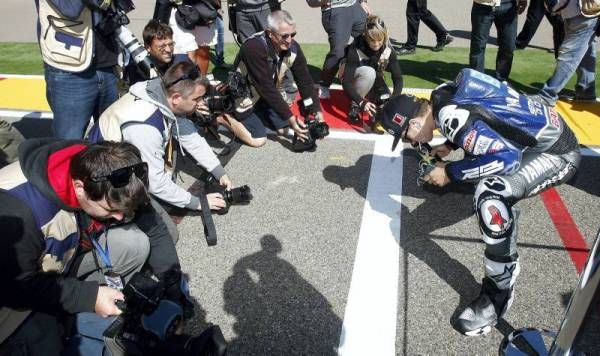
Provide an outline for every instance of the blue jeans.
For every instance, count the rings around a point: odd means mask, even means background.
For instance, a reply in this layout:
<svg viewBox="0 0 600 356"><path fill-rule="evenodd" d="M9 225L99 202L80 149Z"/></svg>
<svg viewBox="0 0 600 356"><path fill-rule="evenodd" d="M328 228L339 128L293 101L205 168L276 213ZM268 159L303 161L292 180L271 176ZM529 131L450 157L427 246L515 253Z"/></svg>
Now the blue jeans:
<svg viewBox="0 0 600 356"><path fill-rule="evenodd" d="M103 333L112 323L117 317L112 317L104 318L94 313L88 312L83 312L75 315L74 334L66 343L63 350L63 356L72 356L85 355L96 356L111 355L110 351L106 347L103 337Z"/></svg>
<svg viewBox="0 0 600 356"><path fill-rule="evenodd" d="M496 7L474 3L471 12L471 22L472 26L469 59L469 67L478 71L484 72L485 66L485 48L488 41L491 26L494 22L498 35L498 50L496 58L496 68L495 77L499 80L503 81L507 80L511 71L517 30L517 10L515 5L511 2Z"/></svg>
<svg viewBox="0 0 600 356"><path fill-rule="evenodd" d="M66 139L82 139L91 117L97 120L105 109L118 99L117 78L112 68L105 68L95 69L93 65L81 73L74 73L61 70L45 64L46 97L54 116L53 123L53 129L55 137Z"/></svg>
<svg viewBox="0 0 600 356"><path fill-rule="evenodd" d="M225 32L223 19L221 17L217 17L216 21L217 27L217 43L215 47L215 63L220 64L224 63L224 32Z"/></svg>
<svg viewBox="0 0 600 356"><path fill-rule="evenodd" d="M563 42L559 49L556 67L552 76L547 80L539 94L544 98L551 103L555 103L558 98L558 94L565 86L574 73L576 72L577 76L577 83L575 89L576 96L586 98L591 98L596 96L595 87L595 71L596 59L595 38L594 34L598 18L587 18L581 15L564 20L565 37Z"/></svg>

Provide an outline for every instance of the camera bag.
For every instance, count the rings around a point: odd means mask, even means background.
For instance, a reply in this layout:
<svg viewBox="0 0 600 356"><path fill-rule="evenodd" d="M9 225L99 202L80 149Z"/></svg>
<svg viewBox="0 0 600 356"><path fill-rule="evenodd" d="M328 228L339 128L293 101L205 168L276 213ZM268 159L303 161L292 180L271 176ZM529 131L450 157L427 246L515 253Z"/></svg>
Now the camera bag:
<svg viewBox="0 0 600 356"><path fill-rule="evenodd" d="M39 6L40 36L39 40L42 57L45 63L53 67L70 72L81 72L88 68L92 60L93 54L93 36L92 13L90 9L84 7L78 18L74 20L68 19L64 16L47 0L39 0Z"/></svg>
<svg viewBox="0 0 600 356"><path fill-rule="evenodd" d="M200 1L192 3L187 3L177 6L177 10L175 17L177 24L181 27L188 30L193 30L195 26L207 26L213 23L216 19L218 15L218 12L215 6L211 3L207 1Z"/></svg>

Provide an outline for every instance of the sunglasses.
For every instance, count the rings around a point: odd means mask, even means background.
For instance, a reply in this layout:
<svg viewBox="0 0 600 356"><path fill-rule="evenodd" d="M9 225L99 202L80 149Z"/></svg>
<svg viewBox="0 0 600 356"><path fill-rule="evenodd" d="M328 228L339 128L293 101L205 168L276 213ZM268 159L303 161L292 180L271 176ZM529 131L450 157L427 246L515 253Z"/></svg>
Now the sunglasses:
<svg viewBox="0 0 600 356"><path fill-rule="evenodd" d="M170 83L165 85L166 90L167 89L184 80L195 80L200 77L200 73L197 68L198 67L194 66L186 73L185 73L177 79Z"/></svg>
<svg viewBox="0 0 600 356"><path fill-rule="evenodd" d="M297 34L297 32L293 32L291 33L282 34L278 33L277 34L281 39L286 40L291 37L292 38L294 38Z"/></svg>
<svg viewBox="0 0 600 356"><path fill-rule="evenodd" d="M147 177L148 167L146 162L142 162L129 166L117 169L113 171L107 175L94 177L90 177L89 180L95 183L101 183L99 182L109 181L111 185L115 188L120 188L126 186L130 181L131 176L133 174L145 183L147 182Z"/></svg>

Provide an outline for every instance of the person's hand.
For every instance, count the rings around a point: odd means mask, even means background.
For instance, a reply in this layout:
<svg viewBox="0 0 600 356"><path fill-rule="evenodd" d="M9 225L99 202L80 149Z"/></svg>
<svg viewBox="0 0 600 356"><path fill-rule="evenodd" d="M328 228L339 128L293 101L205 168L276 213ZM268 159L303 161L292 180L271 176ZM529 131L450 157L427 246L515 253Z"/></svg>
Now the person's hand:
<svg viewBox="0 0 600 356"><path fill-rule="evenodd" d="M368 16L369 16L373 13L372 12L370 8L367 3L368 2L363 2L362 1L361 6L367 15Z"/></svg>
<svg viewBox="0 0 600 356"><path fill-rule="evenodd" d="M297 135L302 141L304 141L308 139L307 132L308 134L308 130L303 123L301 127L301 124L295 116L291 116L288 120L290 127Z"/></svg>
<svg viewBox="0 0 600 356"><path fill-rule="evenodd" d="M517 6L517 10L518 14L520 14L524 12L527 7L527 0L519 0Z"/></svg>
<svg viewBox="0 0 600 356"><path fill-rule="evenodd" d="M220 185L225 187L227 191L228 190L231 190L233 186L231 181L229 177L225 174L219 179L219 183Z"/></svg>
<svg viewBox="0 0 600 356"><path fill-rule="evenodd" d="M449 146L444 143L444 144L439 145L432 147L431 154L434 157L444 158L445 157L452 152L452 150Z"/></svg>
<svg viewBox="0 0 600 356"><path fill-rule="evenodd" d="M102 317L106 317L114 315L119 315L123 312L115 305L115 300L124 300L124 295L119 291L113 288L105 286L99 286L98 293L96 298L95 309L95 313Z"/></svg>
<svg viewBox="0 0 600 356"><path fill-rule="evenodd" d="M428 174L423 178L424 182L440 187L443 187L449 183L450 183L450 180L446 173L445 167L445 163L438 163L434 169Z"/></svg>
<svg viewBox="0 0 600 356"><path fill-rule="evenodd" d="M196 111L201 114L207 114L209 113L209 109L204 100L200 100L196 105Z"/></svg>
<svg viewBox="0 0 600 356"><path fill-rule="evenodd" d="M375 104L370 102L366 102L364 105L363 110L364 111L368 113L368 114L372 116L376 114L376 112L377 108Z"/></svg>
<svg viewBox="0 0 600 356"><path fill-rule="evenodd" d="M210 210L218 210L226 207L226 203L224 199L222 194L218 193L210 193L208 194L207 195L207 199L209 206Z"/></svg>
<svg viewBox="0 0 600 356"><path fill-rule="evenodd" d="M325 122L324 116L321 111L319 111L315 113L315 118L316 118L318 122Z"/></svg>

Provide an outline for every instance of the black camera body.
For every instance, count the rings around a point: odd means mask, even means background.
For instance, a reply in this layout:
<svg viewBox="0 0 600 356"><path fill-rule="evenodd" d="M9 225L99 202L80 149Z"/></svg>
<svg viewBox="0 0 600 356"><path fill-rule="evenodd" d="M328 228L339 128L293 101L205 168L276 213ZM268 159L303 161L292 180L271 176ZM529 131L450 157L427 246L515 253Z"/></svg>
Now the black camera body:
<svg viewBox="0 0 600 356"><path fill-rule="evenodd" d="M248 185L243 185L232 189L228 191L222 186L211 176L206 184L206 193L221 193L226 203L226 207L215 211L216 214L222 215L227 213L229 209L232 205L248 205L253 198L252 194L251 189Z"/></svg>
<svg viewBox="0 0 600 356"><path fill-rule="evenodd" d="M216 86L211 86L208 90L204 97L204 101L208 109L207 113L195 113L192 119L201 126L207 126L211 125L217 116L227 113L232 113L235 109L235 100L240 99L249 98L251 95L250 88L245 77L239 71L230 71L227 80L222 87Z"/></svg>
<svg viewBox="0 0 600 356"><path fill-rule="evenodd" d="M309 111L302 100L298 100L298 104L300 115L304 117L304 123L308 129L307 140L301 140L295 133L292 142L293 151L300 152L310 150L316 147L316 140L324 138L329 135L329 127L327 123L318 121L315 113Z"/></svg>
<svg viewBox="0 0 600 356"><path fill-rule="evenodd" d="M187 285L179 270L166 272L161 280L155 275L148 272L136 272L122 291L125 297L125 301L116 301L116 304L123 312L103 333L105 343L113 355L224 355L226 351L226 344L219 326L213 326L205 330L201 335L194 337L187 335L176 335L175 331L182 320L191 317L190 313L173 300L167 298L169 287L169 279L176 279L174 287L182 289L182 293L187 293Z"/></svg>

